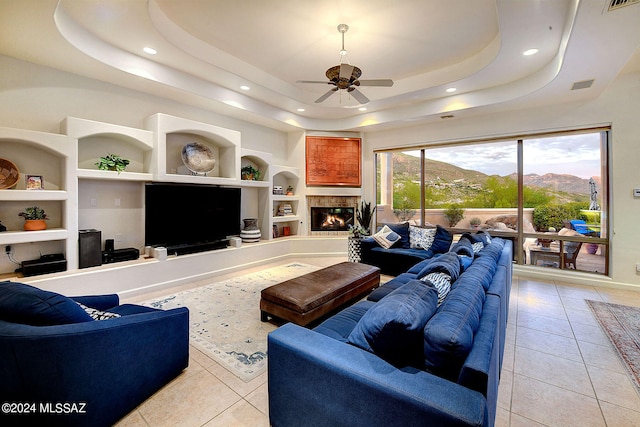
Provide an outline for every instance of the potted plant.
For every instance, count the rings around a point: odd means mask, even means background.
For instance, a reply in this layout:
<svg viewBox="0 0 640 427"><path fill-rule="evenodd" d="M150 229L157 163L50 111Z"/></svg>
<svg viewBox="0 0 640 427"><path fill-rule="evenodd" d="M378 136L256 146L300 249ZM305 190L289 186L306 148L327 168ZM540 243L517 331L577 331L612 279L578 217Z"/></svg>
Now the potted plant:
<svg viewBox="0 0 640 427"><path fill-rule="evenodd" d="M129 165L130 161L126 159L124 159L118 155L109 153L105 156L99 158L99 160L96 164L99 170L117 171L119 175L121 172L125 171L126 167Z"/></svg>
<svg viewBox="0 0 640 427"><path fill-rule="evenodd" d="M361 201L360 206L356 207L356 225L349 225L348 250L348 258L350 262L361 262L362 246L362 238L366 236L370 235L370 227L376 207L372 207L370 202Z"/></svg>
<svg viewBox="0 0 640 427"><path fill-rule="evenodd" d="M24 211L17 214L25 219L24 230L29 231L43 230L47 228L45 220L49 219L45 211L37 206L27 207Z"/></svg>
<svg viewBox="0 0 640 427"><path fill-rule="evenodd" d="M287 188L286 193L287 196L292 196L293 194L294 189L293 186L289 185Z"/></svg>
<svg viewBox="0 0 640 427"><path fill-rule="evenodd" d="M241 168L241 179L244 180L259 180L260 178L260 171L251 165L247 165Z"/></svg>
<svg viewBox="0 0 640 427"><path fill-rule="evenodd" d="M474 217L469 220L472 229L478 229L481 223L482 222L480 218L476 217Z"/></svg>
<svg viewBox="0 0 640 427"><path fill-rule="evenodd" d="M456 205L451 205L450 207L444 210L443 214L448 221L450 227L454 227L464 216L464 210Z"/></svg>

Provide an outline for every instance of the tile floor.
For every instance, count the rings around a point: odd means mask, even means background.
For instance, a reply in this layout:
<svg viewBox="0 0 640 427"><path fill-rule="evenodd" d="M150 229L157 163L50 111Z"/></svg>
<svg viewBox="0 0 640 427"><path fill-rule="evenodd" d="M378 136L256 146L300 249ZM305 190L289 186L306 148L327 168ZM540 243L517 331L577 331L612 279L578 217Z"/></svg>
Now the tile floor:
<svg viewBox="0 0 640 427"><path fill-rule="evenodd" d="M590 299L640 306L640 292L597 288L557 281L550 282L514 276L511 296L507 343L499 392L496 427L545 426L640 426L640 398L613 350L584 301ZM268 426L267 373L248 383L243 382L192 346L189 368L117 424L118 427L149 426ZM298 260L323 267L343 260L332 258ZM126 302L138 302L156 295L145 295ZM159 293L166 294L177 289L169 289Z"/></svg>

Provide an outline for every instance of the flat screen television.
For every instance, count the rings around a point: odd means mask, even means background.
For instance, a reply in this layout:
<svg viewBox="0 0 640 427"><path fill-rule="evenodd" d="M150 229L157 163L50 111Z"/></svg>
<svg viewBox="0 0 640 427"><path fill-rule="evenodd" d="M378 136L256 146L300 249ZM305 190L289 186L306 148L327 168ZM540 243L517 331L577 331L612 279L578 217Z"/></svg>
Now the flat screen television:
<svg viewBox="0 0 640 427"><path fill-rule="evenodd" d="M145 188L145 246L165 246L169 254L182 254L214 249L226 246L227 237L240 234L241 189L233 187L222 187L210 185L162 183L146 183Z"/></svg>

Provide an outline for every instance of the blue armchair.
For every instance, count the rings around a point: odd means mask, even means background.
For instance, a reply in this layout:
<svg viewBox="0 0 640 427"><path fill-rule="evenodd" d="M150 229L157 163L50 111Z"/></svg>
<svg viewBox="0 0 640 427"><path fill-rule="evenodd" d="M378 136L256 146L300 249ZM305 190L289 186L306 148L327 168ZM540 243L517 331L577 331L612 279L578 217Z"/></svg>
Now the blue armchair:
<svg viewBox="0 0 640 427"><path fill-rule="evenodd" d="M10 402L34 404L35 414L0 414L0 425L11 425L30 421L35 425L73 425L109 426L115 423L188 367L188 309L182 308L164 311L130 304L119 305L118 295L91 296L70 298L20 283L0 282L0 402ZM104 320L95 320L88 313L92 309L105 310L111 315L120 316Z"/></svg>

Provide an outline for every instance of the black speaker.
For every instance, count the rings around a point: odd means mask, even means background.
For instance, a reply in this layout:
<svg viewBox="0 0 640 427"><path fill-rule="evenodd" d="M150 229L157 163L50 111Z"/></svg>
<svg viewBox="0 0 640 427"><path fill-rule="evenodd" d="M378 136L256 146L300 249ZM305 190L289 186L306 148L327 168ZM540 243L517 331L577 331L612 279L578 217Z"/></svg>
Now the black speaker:
<svg viewBox="0 0 640 427"><path fill-rule="evenodd" d="M106 239L105 242L105 251L108 252L113 252L114 250L114 239Z"/></svg>
<svg viewBox="0 0 640 427"><path fill-rule="evenodd" d="M102 265L101 235L101 231L93 229L89 229L85 230L79 230L79 268L85 268Z"/></svg>

